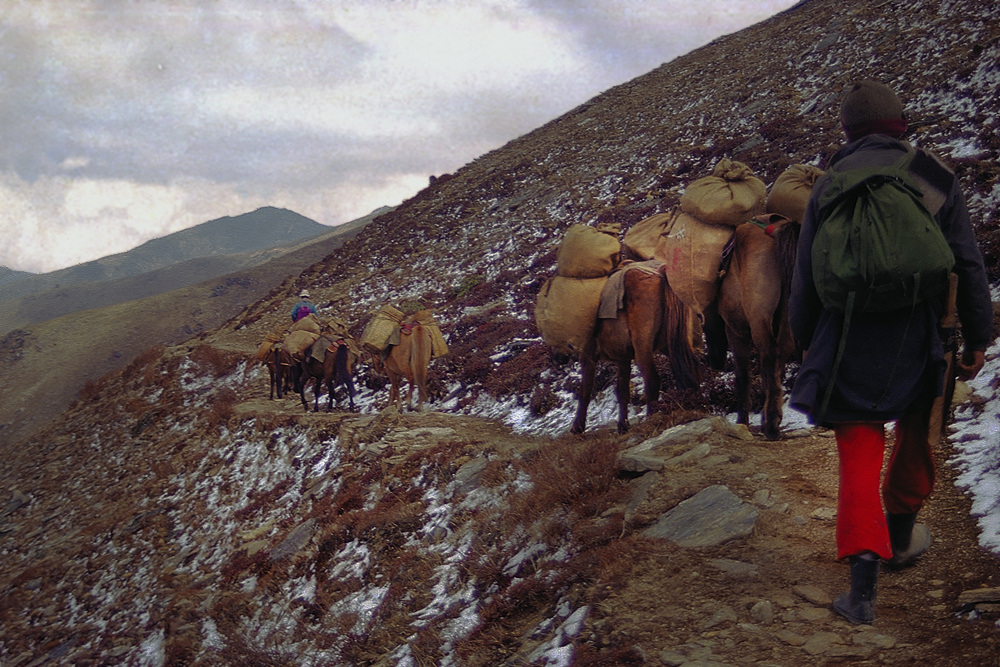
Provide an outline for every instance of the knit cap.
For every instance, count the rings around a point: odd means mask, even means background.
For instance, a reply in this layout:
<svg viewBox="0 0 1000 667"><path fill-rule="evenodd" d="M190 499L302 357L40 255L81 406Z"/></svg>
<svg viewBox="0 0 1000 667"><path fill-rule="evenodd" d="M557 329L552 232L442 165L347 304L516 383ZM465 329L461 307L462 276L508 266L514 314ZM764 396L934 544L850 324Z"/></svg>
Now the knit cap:
<svg viewBox="0 0 1000 667"><path fill-rule="evenodd" d="M869 80L863 80L850 85L843 99L840 111L842 125L850 141L875 132L887 134L898 138L906 131L907 125L902 103L892 89L880 82Z"/></svg>

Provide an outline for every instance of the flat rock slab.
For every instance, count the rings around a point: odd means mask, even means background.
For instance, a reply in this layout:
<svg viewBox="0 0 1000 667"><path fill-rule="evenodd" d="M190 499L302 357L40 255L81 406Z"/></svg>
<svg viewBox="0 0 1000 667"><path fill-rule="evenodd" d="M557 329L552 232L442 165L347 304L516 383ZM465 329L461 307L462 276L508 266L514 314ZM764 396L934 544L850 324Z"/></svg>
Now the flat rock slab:
<svg viewBox="0 0 1000 667"><path fill-rule="evenodd" d="M683 547L701 547L717 545L733 539L748 537L752 533L758 513L757 508L742 501L725 486L715 485L704 489L694 496L682 502L667 512L653 525L643 531L643 535L654 538L667 539Z"/></svg>

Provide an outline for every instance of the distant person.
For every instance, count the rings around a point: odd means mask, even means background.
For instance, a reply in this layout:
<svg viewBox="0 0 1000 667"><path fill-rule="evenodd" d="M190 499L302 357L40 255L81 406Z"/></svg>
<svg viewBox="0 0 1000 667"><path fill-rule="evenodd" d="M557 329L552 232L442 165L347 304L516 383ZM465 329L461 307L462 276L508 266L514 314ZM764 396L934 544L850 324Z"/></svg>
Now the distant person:
<svg viewBox="0 0 1000 667"><path fill-rule="evenodd" d="M291 316L293 323L311 314L317 314L317 309L310 299L310 294L308 290L304 289L299 294L300 300L293 307L291 311Z"/></svg>
<svg viewBox="0 0 1000 667"><path fill-rule="evenodd" d="M993 314L987 276L957 177L931 154L902 140L908 126L901 101L891 88L875 81L861 81L848 87L839 112L848 143L831 158L826 174L815 184L802 227L790 300L790 321L798 346L806 351L789 399L792 407L807 414L812 422L831 427L836 437L840 468L836 538L838 558L850 559L850 590L835 598L833 609L853 623L873 623L880 559L893 569L911 564L931 546L928 526L916 523L917 514L932 491L935 479L933 448L940 434L930 432L928 418L932 402L943 394L946 367L944 343L939 329L948 291L946 277L940 292L906 306L874 313L854 306L854 297L846 299L851 306L842 311L831 310L819 295L814 263L822 264L839 238L820 235L830 243L813 246L820 229L832 219L834 206L822 198L837 175L852 170L893 165L904 169L920 191L920 200L940 229L939 253L952 252L957 283L957 309L964 341L964 352L956 362L957 376L964 381L975 377L984 365L984 353L992 337ZM895 443L880 492L880 482L886 438L884 424L895 420ZM908 163L902 158L915 149Z"/></svg>

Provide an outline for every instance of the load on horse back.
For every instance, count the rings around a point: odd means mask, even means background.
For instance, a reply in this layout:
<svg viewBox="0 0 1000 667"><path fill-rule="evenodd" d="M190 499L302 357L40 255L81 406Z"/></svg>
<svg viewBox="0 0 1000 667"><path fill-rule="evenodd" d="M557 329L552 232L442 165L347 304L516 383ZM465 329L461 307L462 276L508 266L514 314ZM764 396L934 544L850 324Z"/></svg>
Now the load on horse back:
<svg viewBox="0 0 1000 667"><path fill-rule="evenodd" d="M629 430L628 413L630 394L631 362L635 360L643 377L647 417L656 411L660 392L661 380L654 356L657 351L667 355L676 385L680 388L697 388L700 383L700 367L695 344L695 313L680 300L669 285L662 262L654 261L639 263L623 262L609 281L602 294L602 302L597 323L579 355L582 371L578 407L570 432L581 433L586 429L587 412L594 388L597 362L603 360L615 362L618 370L616 390L619 405L618 432L625 433ZM613 316L606 305L612 299ZM616 286L616 275L621 287Z"/></svg>
<svg viewBox="0 0 1000 667"><path fill-rule="evenodd" d="M788 301L800 227L799 223L777 214L764 214L738 227L734 236L732 255L722 281L718 303L718 311L725 323L728 344L733 353L736 373L737 423L748 424L751 405L749 367L754 347L759 354L760 372L765 397L761 419L762 433L767 440L779 440L783 398L782 386L786 364L797 353L788 318Z"/></svg>
<svg viewBox="0 0 1000 667"><path fill-rule="evenodd" d="M408 385L406 403L407 409L412 409L413 393L417 390L417 411L422 411L424 401L430 399L427 381L430 360L447 353L447 346L431 311L427 309L418 311L408 316L390 306L384 306L368 325L362 337L362 343L373 352L373 364L378 372L384 372L390 380L389 404L396 404L397 409L402 409L401 385L404 378Z"/></svg>

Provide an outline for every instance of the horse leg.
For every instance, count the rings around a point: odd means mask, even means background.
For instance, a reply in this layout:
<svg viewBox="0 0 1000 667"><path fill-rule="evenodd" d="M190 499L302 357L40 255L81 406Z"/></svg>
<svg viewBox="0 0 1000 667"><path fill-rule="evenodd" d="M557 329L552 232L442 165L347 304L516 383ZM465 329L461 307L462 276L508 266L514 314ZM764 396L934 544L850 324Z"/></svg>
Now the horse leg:
<svg viewBox="0 0 1000 667"><path fill-rule="evenodd" d="M728 341L725 328L725 323L719 313L718 304L714 303L704 310L703 331L705 342L706 356L709 367L715 370L723 370L726 361L728 348Z"/></svg>
<svg viewBox="0 0 1000 667"><path fill-rule="evenodd" d="M761 374L764 387L765 399L764 408L762 412L762 432L765 438L772 441L780 439L780 425L782 418L782 380L784 364L778 357L772 346L768 351L761 353Z"/></svg>
<svg viewBox="0 0 1000 667"><path fill-rule="evenodd" d="M581 382L578 394L578 405L576 413L570 432L577 434L585 432L589 404L591 400L596 377L596 338L592 338L586 345L579 358L581 366Z"/></svg>
<svg viewBox="0 0 1000 667"><path fill-rule="evenodd" d="M336 354L334 366L334 374L336 384L344 386L348 392L349 404L349 408L352 412L356 409L354 400L355 394L355 389L351 375L349 352L346 345L341 345L338 349Z"/></svg>
<svg viewBox="0 0 1000 667"><path fill-rule="evenodd" d="M641 303L630 298L628 302L627 317L631 351L626 345L623 351L631 352L643 378L647 417L655 413L658 405L662 381L656 368L654 353L657 345L658 335L665 317L659 306L659 294L658 289ZM618 384L620 407L619 433L628 431L627 414L627 404L629 397L628 383L631 373L631 362L628 358L618 359L619 374ZM625 392L625 402L622 403L621 391Z"/></svg>
<svg viewBox="0 0 1000 667"><path fill-rule="evenodd" d="M306 391L310 380L312 379L310 375L305 361L300 361L297 370L299 378L297 384L302 405L305 411L308 412L308 402L306 398Z"/></svg>
<svg viewBox="0 0 1000 667"><path fill-rule="evenodd" d="M628 433L628 405L633 393L629 391L632 377L632 361L618 361L618 381L615 387L615 393L618 397L618 433ZM646 410L651 412L652 408L649 402L649 394L646 394ZM659 388L657 388L656 396L659 398Z"/></svg>
<svg viewBox="0 0 1000 667"><path fill-rule="evenodd" d="M431 355L431 347L430 332L421 326L414 330L411 343L411 371L418 390L418 412L422 412L424 400L429 400L427 384L428 368Z"/></svg>
<svg viewBox="0 0 1000 667"><path fill-rule="evenodd" d="M750 343L748 339L742 336L733 327L727 327L727 336L730 348L733 352L735 371L735 384L737 404L737 424L749 424L750 396L750 390L749 367L751 354Z"/></svg>

